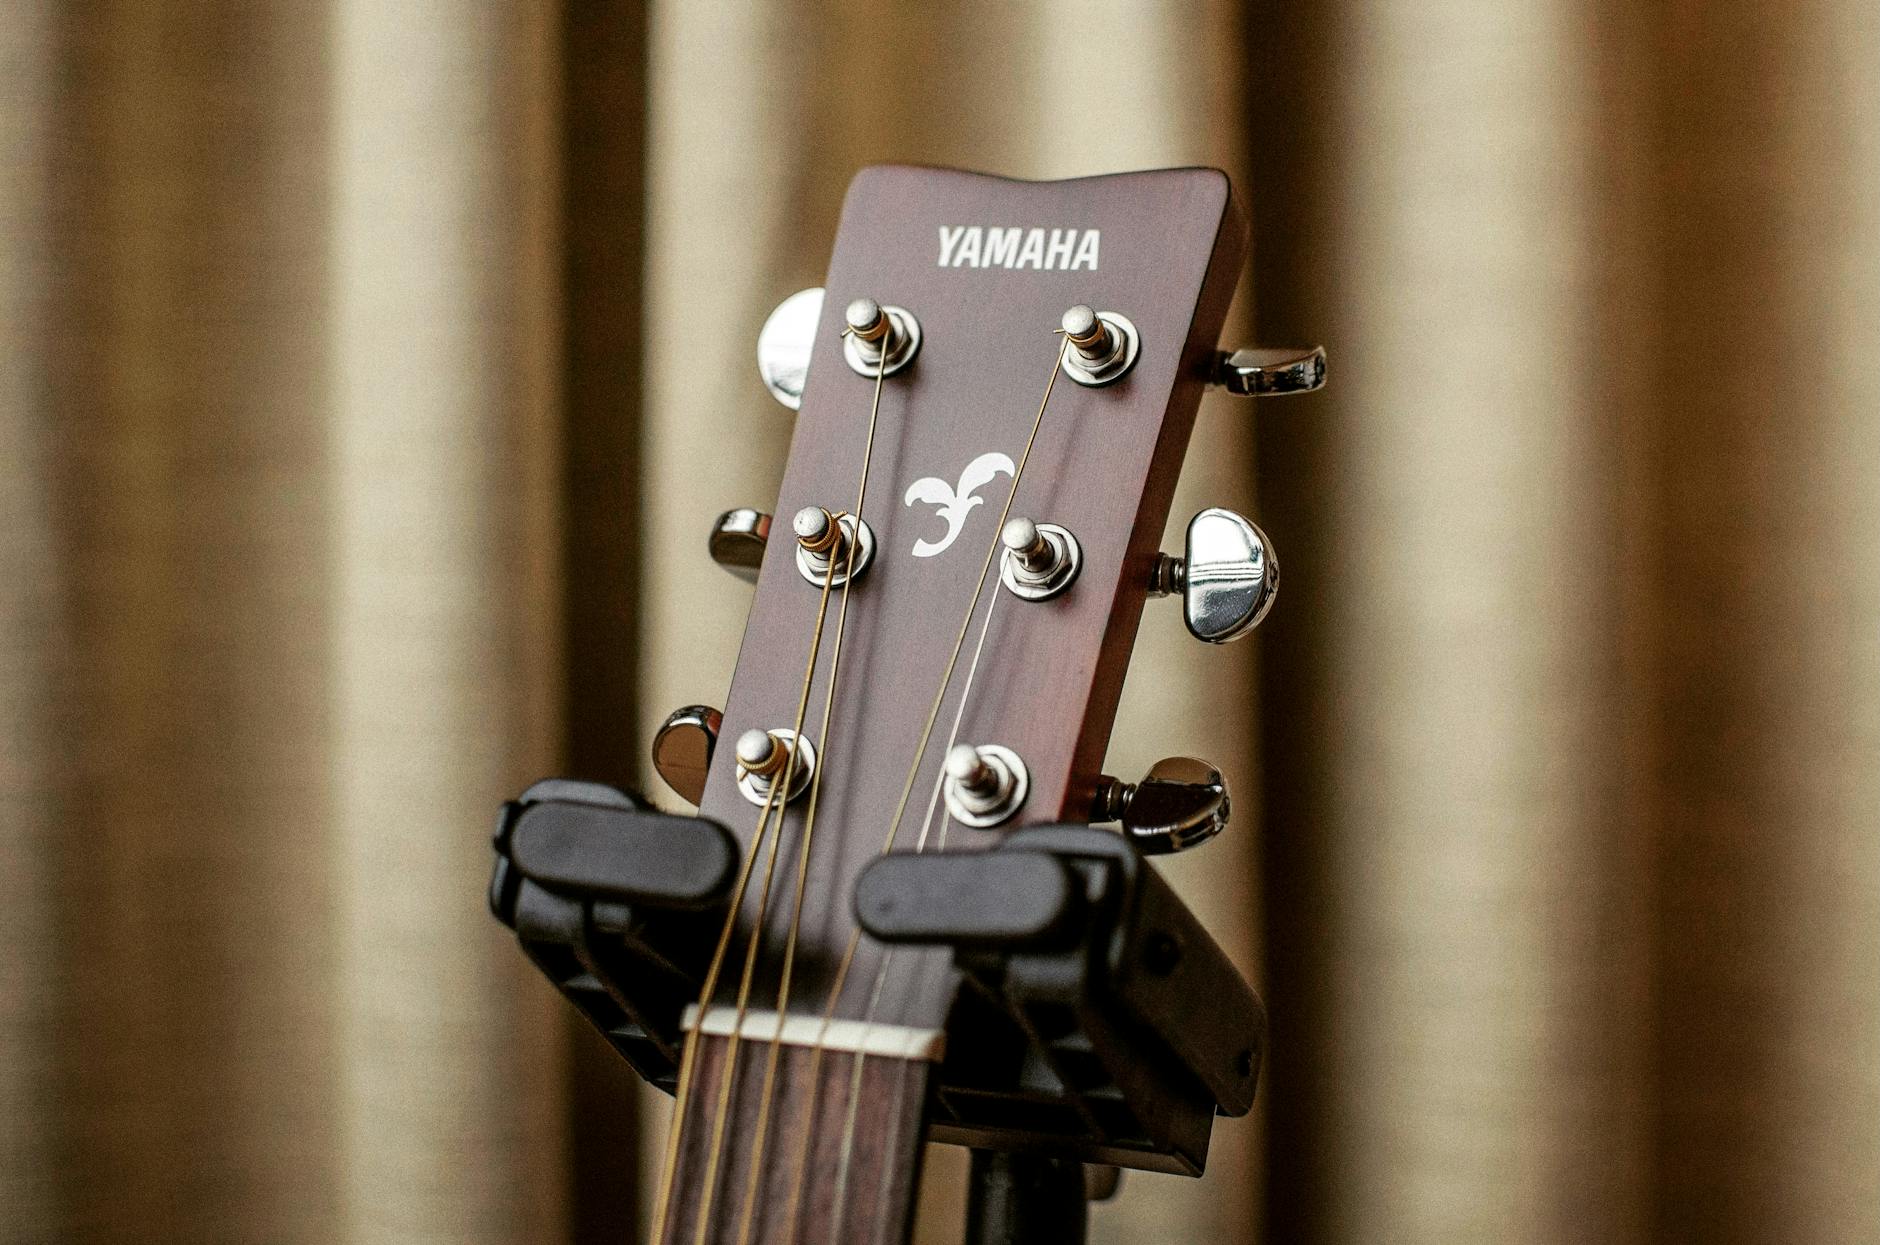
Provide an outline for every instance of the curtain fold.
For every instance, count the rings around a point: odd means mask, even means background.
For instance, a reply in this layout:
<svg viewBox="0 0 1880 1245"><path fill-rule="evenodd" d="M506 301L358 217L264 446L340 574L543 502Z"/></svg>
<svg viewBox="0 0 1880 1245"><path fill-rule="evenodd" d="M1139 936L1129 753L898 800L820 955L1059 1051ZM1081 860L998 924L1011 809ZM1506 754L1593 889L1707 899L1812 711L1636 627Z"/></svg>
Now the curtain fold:
<svg viewBox="0 0 1880 1245"><path fill-rule="evenodd" d="M1880 1216L1880 989L1871 964L1880 931L1873 602L1880 561L1875 414L1880 29L1859 5L1622 5L1330 4L1265 8L1276 45L1319 49L1257 84L1255 145L1289 153L1259 223L1263 328L1331 341L1334 379L1317 422L1261 421L1261 502L1277 533L1298 533L1284 603L1265 633L1267 971L1275 1022L1267 1226L1273 1239L1865 1240Z"/></svg>
<svg viewBox="0 0 1880 1245"><path fill-rule="evenodd" d="M2 1233L17 1240L537 1240L557 1235L562 1209L559 1007L480 908L494 804L554 764L556 744L554 217L554 54L537 18L475 6L121 4L7 7L0 196L4 226L4 635L4 925Z"/></svg>
<svg viewBox="0 0 1880 1245"><path fill-rule="evenodd" d="M1272 1089L1271 1231L1275 1239L1629 1239L1640 1233L1649 1108L1641 1098L1649 960L1640 888L1650 856L1631 799L1641 778L1626 745L1627 682L1622 594L1631 560L1623 485L1626 415L1646 414L1629 376L1632 275L1612 267L1638 219L1618 177L1633 126L1600 141L1606 89L1597 43L1568 6L1381 6L1357 23L1334 5L1283 20L1344 35L1275 96L1261 135L1270 144L1303 144L1277 194L1299 196L1285 222L1315 240L1306 266L1270 228L1261 273L1272 317L1335 343L1333 377L1317 421L1262 420L1262 499L1276 529L1297 536L1286 613L1267 635L1267 872L1275 1044ZM1289 132L1292 107L1313 118L1304 133Z"/></svg>
<svg viewBox="0 0 1880 1245"><path fill-rule="evenodd" d="M1664 32L1661 328L1651 460L1652 682L1645 699L1656 725L1651 797L1658 849L1653 888L1654 1230L1691 1239L1870 1240L1880 1236L1880 699L1880 70L1880 19L1859 3L1813 5L1803 21L1780 6L1672 7ZM1747 378L1773 364L1767 383Z"/></svg>
<svg viewBox="0 0 1880 1245"><path fill-rule="evenodd" d="M410 8L359 1L334 10L334 191L326 271L333 318L330 476L333 650L326 689L333 718L334 845L341 1233L358 1240L533 1240L558 1234L563 1199L561 1006L482 904L490 864L488 842L467 829L488 823L497 804L556 766L560 731L558 541L558 26L544 10L468 3Z"/></svg>
<svg viewBox="0 0 1880 1245"><path fill-rule="evenodd" d="M5 1232L20 1240L238 1235L309 1239L336 1208L333 961L324 937L334 900L325 676L332 637L323 623L329 574L323 226L324 162L302 156L325 141L324 16L310 10L228 15L223 22L127 3L75 13L50 6L13 12L1 42L10 63L5 176L7 395L4 405L6 613L5 959L32 974L5 994L8 1094Z"/></svg>

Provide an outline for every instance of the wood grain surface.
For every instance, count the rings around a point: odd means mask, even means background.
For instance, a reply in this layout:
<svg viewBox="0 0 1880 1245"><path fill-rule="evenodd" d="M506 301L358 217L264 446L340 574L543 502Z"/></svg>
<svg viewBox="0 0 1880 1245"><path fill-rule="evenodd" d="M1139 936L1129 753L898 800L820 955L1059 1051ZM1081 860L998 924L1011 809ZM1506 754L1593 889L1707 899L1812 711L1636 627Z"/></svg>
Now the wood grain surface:
<svg viewBox="0 0 1880 1245"><path fill-rule="evenodd" d="M782 518L807 505L853 509L876 386L841 357L842 308L858 295L907 308L920 319L925 340L914 364L883 383L863 515L877 536L876 561L849 596L834 714L825 737L820 724L841 602L832 596L803 729L819 744L824 768L788 1011L822 1015L855 932L849 904L855 874L887 846L910 851L917 844L982 626L986 637L957 739L1010 746L1026 761L1032 786L1025 807L994 832L932 822L928 850L982 850L1017 825L1086 820L1155 555L1217 337L1244 253L1246 226L1223 173L1192 168L1035 184L930 168L877 167L858 174L844 207L806 391L776 512ZM1082 543L1084 568L1072 591L1047 603L1024 602L998 589L996 566L973 603L1012 480L1003 474L982 489L954 544L936 557L913 557L914 543L945 531L929 504L903 504L910 483L930 475L953 484L973 458L995 451L1018 463L1054 371L1061 314L1077 302L1125 314L1141 332L1141 356L1126 378L1100 389L1056 379L1010 513L1066 525ZM821 596L798 571L791 542L776 539L768 549L725 712L724 737L795 725ZM931 1029L943 1026L955 983L945 953L885 950L860 939L832 1014ZM717 1002L733 1000L750 931L763 930L749 1005L774 1007L803 827L801 801L756 849L756 865ZM963 225L1102 231L1096 271L941 267L939 230ZM752 844L760 813L737 789L733 749L720 748L700 808ZM700 1179L698 1138L688 1135L679 1149L678 1187ZM727 1115L748 1120L753 1110L741 1076ZM964 629L966 643L950 681L944 676ZM922 732L939 699L938 721L923 749ZM868 1122L870 1136L894 1129L892 1119ZM871 1098L861 1114L888 1109Z"/></svg>

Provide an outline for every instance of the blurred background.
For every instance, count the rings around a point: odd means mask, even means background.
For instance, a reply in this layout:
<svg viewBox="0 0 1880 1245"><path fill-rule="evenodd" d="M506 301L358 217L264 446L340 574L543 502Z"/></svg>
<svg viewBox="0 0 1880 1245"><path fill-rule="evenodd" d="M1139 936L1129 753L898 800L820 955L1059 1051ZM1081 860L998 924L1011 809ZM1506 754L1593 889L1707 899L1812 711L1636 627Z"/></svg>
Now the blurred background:
<svg viewBox="0 0 1880 1245"><path fill-rule="evenodd" d="M722 701L750 592L705 562L708 518L773 498L791 427L755 377L753 335L778 298L820 280L846 181L867 162L932 162L1034 178L1203 162L1228 168L1254 213L1257 243L1228 342L1325 342L1332 385L1315 397L1205 407L1174 519L1210 503L1245 508L1275 537L1287 582L1274 616L1248 644L1205 652L1152 606L1107 768L1127 776L1166 753L1211 757L1234 784L1237 825L1170 871L1266 994L1274 1035L1255 1119L1221 1122L1205 1180L1136 1174L1094 1218L1097 1241L1873 1241L1880 1238L1880 18L1870 0L1443 0L782 4L4 0L0 36L0 1239L541 1242L629 1239L667 1107L639 1093L482 907L495 805L547 772L650 786L644 734L676 704ZM935 1153L920 1239L956 1240L962 1164ZM1100 142L1063 139L1100 109Z"/></svg>

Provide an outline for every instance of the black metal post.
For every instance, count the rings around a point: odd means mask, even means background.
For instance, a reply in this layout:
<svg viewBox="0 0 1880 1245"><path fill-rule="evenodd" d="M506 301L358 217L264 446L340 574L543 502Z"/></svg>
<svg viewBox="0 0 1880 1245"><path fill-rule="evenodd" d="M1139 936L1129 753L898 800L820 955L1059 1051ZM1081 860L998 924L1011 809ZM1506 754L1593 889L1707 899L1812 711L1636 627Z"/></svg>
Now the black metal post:
<svg viewBox="0 0 1880 1245"><path fill-rule="evenodd" d="M965 1245L1084 1245L1087 1229L1084 1168L1080 1161L1038 1155L973 1149L972 1153L966 1223Z"/></svg>

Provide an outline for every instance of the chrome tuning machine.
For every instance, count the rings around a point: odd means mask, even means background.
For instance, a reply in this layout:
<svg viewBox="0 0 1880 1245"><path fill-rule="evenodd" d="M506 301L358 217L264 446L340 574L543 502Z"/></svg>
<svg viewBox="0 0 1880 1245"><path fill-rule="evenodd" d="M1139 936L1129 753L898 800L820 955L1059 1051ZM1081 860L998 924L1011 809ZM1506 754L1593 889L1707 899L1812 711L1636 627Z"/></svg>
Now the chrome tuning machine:
<svg viewBox="0 0 1880 1245"><path fill-rule="evenodd" d="M1181 851L1212 838L1226 826L1229 814L1229 795L1222 774L1208 762L1188 757L1171 757L1155 763L1140 783L1128 784L1108 776L1101 777L1091 815L1094 822L1120 821L1127 838L1146 854L1165 854Z"/></svg>
<svg viewBox="0 0 1880 1245"><path fill-rule="evenodd" d="M773 310L760 331L757 341L758 368L765 387L780 404L794 411L800 409L824 298L824 289L812 286L785 299Z"/></svg>
<svg viewBox="0 0 1880 1245"><path fill-rule="evenodd" d="M1160 553L1153 565L1150 592L1155 596L1182 594L1185 623L1193 636L1208 643L1226 643L1242 637L1258 625L1269 611L1278 590L1279 570L1275 551L1267 535L1247 518L1225 508L1210 508L1197 513L1188 524L1183 558Z"/></svg>
<svg viewBox="0 0 1880 1245"><path fill-rule="evenodd" d="M724 512L713 522L708 538L708 551L712 561L738 578L753 583L758 579L772 521L770 514L751 508L739 508Z"/></svg>
<svg viewBox="0 0 1880 1245"><path fill-rule="evenodd" d="M681 798L694 805L701 802L711 762L722 724L722 714L715 707L691 705L673 711L655 731L652 747L652 758L655 770L666 784Z"/></svg>
<svg viewBox="0 0 1880 1245"><path fill-rule="evenodd" d="M1311 392L1323 387L1326 377L1326 356L1322 347L1289 347L1285 348L1245 348L1231 352L1216 352L1209 375L1210 383L1234 395L1251 397L1274 396Z"/></svg>
<svg viewBox="0 0 1880 1245"><path fill-rule="evenodd" d="M786 728L768 730L752 728L739 737L736 746L737 786L748 802L762 807L772 803L774 788L788 777L788 787L780 793L785 803L799 798L809 787L818 762L817 750L809 740Z"/></svg>
<svg viewBox="0 0 1880 1245"><path fill-rule="evenodd" d="M1044 601L1061 594L1076 580L1082 565L1081 545L1069 530L1056 524L1039 523L1022 516L1008 520L1001 532L1000 578L1006 589L1023 600Z"/></svg>
<svg viewBox="0 0 1880 1245"><path fill-rule="evenodd" d="M835 516L821 506L805 506L791 520L797 546L796 561L800 575L813 586L839 587L865 572L872 562L876 546L872 528L865 521L846 514Z"/></svg>

